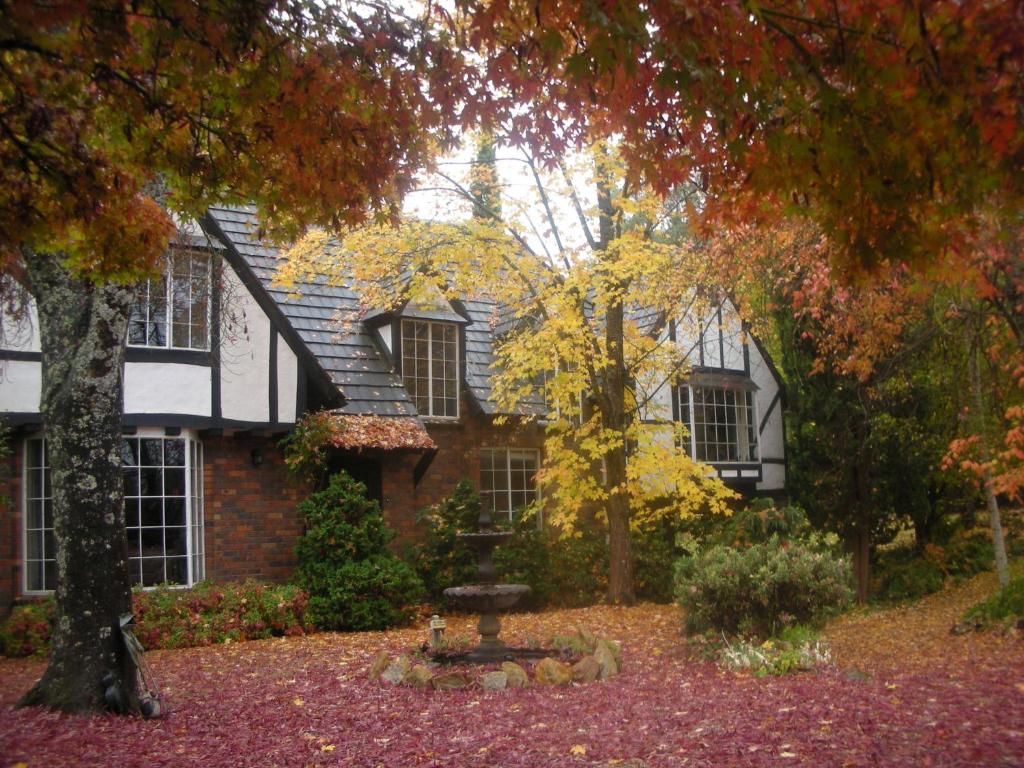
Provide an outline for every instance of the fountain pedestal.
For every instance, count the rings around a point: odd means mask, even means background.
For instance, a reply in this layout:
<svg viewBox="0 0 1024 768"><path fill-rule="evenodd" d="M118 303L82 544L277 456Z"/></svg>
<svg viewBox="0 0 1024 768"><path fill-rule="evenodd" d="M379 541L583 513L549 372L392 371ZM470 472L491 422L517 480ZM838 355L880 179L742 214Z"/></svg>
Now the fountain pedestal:
<svg viewBox="0 0 1024 768"><path fill-rule="evenodd" d="M492 556L494 548L514 535L507 531L491 530L491 519L487 510L482 510L479 519L479 532L458 534L458 536L476 550L478 562L477 584L448 588L443 593L460 608L481 614L478 628L481 638L480 644L465 656L466 660L479 663L490 663L503 660L511 654L499 637L500 627L498 612L513 607L522 595L531 591L528 585L495 583L496 575Z"/></svg>

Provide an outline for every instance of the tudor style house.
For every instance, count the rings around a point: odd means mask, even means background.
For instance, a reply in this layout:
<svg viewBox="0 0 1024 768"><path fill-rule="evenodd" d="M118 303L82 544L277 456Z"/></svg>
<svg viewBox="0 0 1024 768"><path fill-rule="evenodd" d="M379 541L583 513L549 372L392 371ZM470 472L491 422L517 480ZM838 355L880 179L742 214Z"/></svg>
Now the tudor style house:
<svg viewBox="0 0 1024 768"><path fill-rule="evenodd" d="M145 586L166 582L188 585L204 578L284 580L291 574L295 540L302 530L295 506L307 491L286 473L279 444L304 414L330 408L342 425L334 462L365 483L401 536L415 536L415 512L447 495L459 479L472 479L497 512L509 513L539 496L534 476L541 462L542 428L534 420L510 419L499 425L490 384L497 310L495 303L476 298L390 312L360 312L358 295L347 289L307 283L296 297L272 285L278 250L258 240L255 214L246 208L212 208L200 222L181 228L168 253L164 274L142 286L129 328L126 357L123 460L129 556L136 582ZM766 353L727 302L689 338L681 329L692 324L671 322L650 328L692 351L690 378L656 394L662 407L689 427L691 453L730 484L751 494L780 492L785 480L781 382ZM39 412L40 360L35 317L16 322L6 320L0 343L0 413L14 438L4 505L0 507L0 614L16 600L52 591L56 574L46 443ZM359 322L338 326L338 315L358 316Z"/></svg>

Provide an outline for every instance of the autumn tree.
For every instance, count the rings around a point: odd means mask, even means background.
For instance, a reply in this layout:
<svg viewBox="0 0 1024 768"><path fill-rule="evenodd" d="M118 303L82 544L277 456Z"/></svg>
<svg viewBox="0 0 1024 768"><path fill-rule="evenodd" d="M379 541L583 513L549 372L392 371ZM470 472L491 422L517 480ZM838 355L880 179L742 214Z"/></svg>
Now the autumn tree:
<svg viewBox="0 0 1024 768"><path fill-rule="evenodd" d="M657 395L686 372L686 353L667 332L669 319L704 319L717 294L700 280L707 272L699 249L672 234L696 194L691 185L665 197L630 183L615 146L598 142L575 163L567 160L548 173L528 154L501 161L516 166L519 182L532 185L532 195L496 195L493 144L484 144L465 180L443 167L423 185L433 194L457 199L472 216L461 221L443 222L407 219L397 228L375 226L347 230L337 242L327 233L312 233L292 249L277 278L291 288L313 279L359 287L366 308L390 308L442 293L454 298L482 295L497 302L504 327L495 348L494 396L506 412L516 412L521 404L541 396L547 435L541 481L545 488L547 520L571 532L584 505L596 504L609 533L609 601L628 604L635 601L630 529L659 516L721 510L731 493L683 450ZM645 420L663 420L659 429L645 424Z"/></svg>
<svg viewBox="0 0 1024 768"><path fill-rule="evenodd" d="M131 610L119 466L124 348L134 282L155 270L175 230L171 215L198 216L212 200L256 203L267 226L286 233L307 222L330 226L361 221L373 210L393 214L414 173L446 139L442 127L461 95L450 79L457 64L424 21L380 3L335 8L296 0L188 2L170 0L137 3L67 0L51 3L7 3L0 10L3 44L0 48L0 238L3 270L30 290L38 312L42 351L41 409L52 469L54 526L57 545L57 616L49 667L23 701L76 712L103 706L100 679L114 672L133 710L136 706L135 674L119 640L118 616ZM442 87L430 81L430 74L447 77Z"/></svg>

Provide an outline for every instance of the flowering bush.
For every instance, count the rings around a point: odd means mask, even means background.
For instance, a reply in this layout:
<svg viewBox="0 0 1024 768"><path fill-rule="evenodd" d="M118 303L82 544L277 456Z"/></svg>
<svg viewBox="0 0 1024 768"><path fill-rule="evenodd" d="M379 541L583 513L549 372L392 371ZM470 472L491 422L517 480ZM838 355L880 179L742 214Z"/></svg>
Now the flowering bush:
<svg viewBox="0 0 1024 768"><path fill-rule="evenodd" d="M799 509L789 507L784 514L770 516L772 520L784 524L758 527L743 524L743 516L761 519L760 510L740 514L729 533L732 538L741 524L747 538L734 537L731 543L712 542L709 546L697 541L691 542L691 552L676 562L676 598L683 608L686 631L690 634L710 630L769 637L791 622L809 623L819 620L828 612L845 606L852 598L849 561L834 553L835 538L806 533L806 521Z"/></svg>
<svg viewBox="0 0 1024 768"><path fill-rule="evenodd" d="M55 607L52 598L42 601L16 606L10 615L0 628L0 655L15 657L35 655L43 655L48 653Z"/></svg>
<svg viewBox="0 0 1024 768"><path fill-rule="evenodd" d="M306 617L308 594L294 586L262 584L254 581L221 584L205 581L187 589L166 586L134 593L133 600L136 619L135 634L146 649L191 647L233 641L302 634L313 629ZM45 655L49 650L55 606L52 598L39 602L16 607L0 629L0 652L7 656Z"/></svg>
<svg viewBox="0 0 1024 768"><path fill-rule="evenodd" d="M827 647L818 640L807 641L794 645L779 641L767 640L760 644L744 641L727 644L720 654L720 664L726 668L738 672L749 672L759 677L770 675L783 675L799 671L805 671L831 663L831 655Z"/></svg>
<svg viewBox="0 0 1024 768"><path fill-rule="evenodd" d="M225 642L304 634L313 629L306 616L308 596L302 589L288 585L270 585L251 581L220 584L207 581L199 583L191 589L160 587L150 590L137 590L134 595L136 623L135 634L146 649L193 647Z"/></svg>

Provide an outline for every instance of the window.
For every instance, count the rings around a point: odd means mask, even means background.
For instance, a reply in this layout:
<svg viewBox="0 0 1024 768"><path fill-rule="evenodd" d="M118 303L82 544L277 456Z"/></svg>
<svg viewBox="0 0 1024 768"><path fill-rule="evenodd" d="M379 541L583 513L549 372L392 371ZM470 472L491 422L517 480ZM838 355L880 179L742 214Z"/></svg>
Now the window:
<svg viewBox="0 0 1024 768"><path fill-rule="evenodd" d="M202 448L198 442L184 438L146 437L127 437L122 444L122 465L124 474L125 512L130 567L133 582L146 587L166 583L189 585L204 578L202 476Z"/></svg>
<svg viewBox="0 0 1024 768"><path fill-rule="evenodd" d="M524 507L540 498L540 493L536 483L536 476L540 461L538 451L523 449L482 449L481 454L481 474L480 489L484 503L490 503L492 511L507 514L511 521L513 511Z"/></svg>
<svg viewBox="0 0 1024 768"><path fill-rule="evenodd" d="M205 577L202 461L202 445L196 441L183 437L132 437L122 441L122 464L124 480L124 506L130 569L133 583L148 587L163 583L190 585ZM55 588L56 571L48 455L45 439L26 440L24 539L24 591L28 593L50 591Z"/></svg>
<svg viewBox="0 0 1024 768"><path fill-rule="evenodd" d="M209 317L211 274L211 260L206 253L174 248L167 257L163 274L158 278L146 281L140 287L129 325L128 343L133 346L202 350L209 350Z"/></svg>
<svg viewBox="0 0 1024 768"><path fill-rule="evenodd" d="M758 460L756 423L754 408L754 392L747 389L683 385L677 388L679 418L690 430L691 454L696 460L711 463L731 463L754 462Z"/></svg>
<svg viewBox="0 0 1024 768"><path fill-rule="evenodd" d="M405 319L402 323L402 371L404 383L420 415L425 416L458 418L458 330L455 324Z"/></svg>
<svg viewBox="0 0 1024 768"><path fill-rule="evenodd" d="M54 590L56 582L56 562L53 526L51 483L46 444L43 439L31 439L26 441L25 450L24 491L24 592L41 592Z"/></svg>

